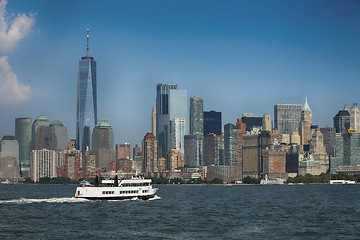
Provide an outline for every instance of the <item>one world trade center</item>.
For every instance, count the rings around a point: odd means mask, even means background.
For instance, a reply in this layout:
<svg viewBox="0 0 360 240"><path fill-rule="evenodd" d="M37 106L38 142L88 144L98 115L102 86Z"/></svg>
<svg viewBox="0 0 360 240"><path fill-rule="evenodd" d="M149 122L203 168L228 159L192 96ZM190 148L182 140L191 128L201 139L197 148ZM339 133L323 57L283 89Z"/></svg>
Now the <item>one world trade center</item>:
<svg viewBox="0 0 360 240"><path fill-rule="evenodd" d="M86 151L87 147L91 148L92 131L97 123L97 99L96 76L96 62L92 56L89 56L89 26L87 29L87 49L86 56L83 56L79 62L78 80L77 91L77 111L76 134L76 149L80 150L84 153Z"/></svg>

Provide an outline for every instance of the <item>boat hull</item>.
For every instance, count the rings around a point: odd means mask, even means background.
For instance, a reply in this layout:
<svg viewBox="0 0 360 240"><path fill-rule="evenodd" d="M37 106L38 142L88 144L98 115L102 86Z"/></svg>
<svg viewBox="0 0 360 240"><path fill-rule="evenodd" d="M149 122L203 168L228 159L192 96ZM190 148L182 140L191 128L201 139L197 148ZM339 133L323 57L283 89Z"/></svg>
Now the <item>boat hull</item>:
<svg viewBox="0 0 360 240"><path fill-rule="evenodd" d="M104 197L75 197L78 198L83 198L89 200L124 200L137 198L138 199L144 200L148 200L155 197L155 194L151 195L145 196L120 196Z"/></svg>

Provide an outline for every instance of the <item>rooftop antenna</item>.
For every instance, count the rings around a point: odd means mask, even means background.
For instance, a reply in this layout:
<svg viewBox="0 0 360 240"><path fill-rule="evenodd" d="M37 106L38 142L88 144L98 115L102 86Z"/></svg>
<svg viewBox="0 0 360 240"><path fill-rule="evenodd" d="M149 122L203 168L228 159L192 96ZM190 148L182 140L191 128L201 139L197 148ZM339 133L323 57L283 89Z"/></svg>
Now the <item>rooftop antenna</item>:
<svg viewBox="0 0 360 240"><path fill-rule="evenodd" d="M87 25L87 56L89 56L89 25Z"/></svg>

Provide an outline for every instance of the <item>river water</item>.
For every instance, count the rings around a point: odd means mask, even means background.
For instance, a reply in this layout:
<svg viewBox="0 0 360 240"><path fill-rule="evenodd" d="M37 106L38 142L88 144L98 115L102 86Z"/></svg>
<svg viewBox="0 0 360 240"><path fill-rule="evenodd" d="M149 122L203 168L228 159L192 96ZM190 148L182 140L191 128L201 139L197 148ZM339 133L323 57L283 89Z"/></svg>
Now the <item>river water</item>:
<svg viewBox="0 0 360 240"><path fill-rule="evenodd" d="M360 239L360 185L314 185L292 186L196 186L182 185L160 186L155 199L151 200L92 201L73 198L76 186L38 185L0 185L0 239Z"/></svg>

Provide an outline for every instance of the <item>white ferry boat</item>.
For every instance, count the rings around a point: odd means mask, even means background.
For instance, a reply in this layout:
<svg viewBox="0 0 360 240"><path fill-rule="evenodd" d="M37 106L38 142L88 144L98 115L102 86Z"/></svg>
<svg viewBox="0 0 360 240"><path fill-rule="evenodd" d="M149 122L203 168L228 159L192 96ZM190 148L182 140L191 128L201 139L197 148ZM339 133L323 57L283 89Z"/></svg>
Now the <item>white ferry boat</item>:
<svg viewBox="0 0 360 240"><path fill-rule="evenodd" d="M118 182L116 185L116 180L103 180L102 185L98 186L94 185L82 185L81 187L77 187L75 194L75 198L83 198L91 200L118 200L136 198L146 200L154 197L157 190L157 188L153 188L151 184L151 179L145 179L142 177L134 177L131 179L117 180Z"/></svg>

